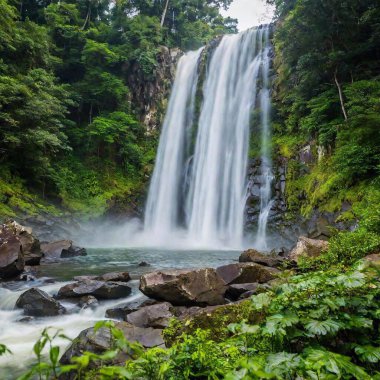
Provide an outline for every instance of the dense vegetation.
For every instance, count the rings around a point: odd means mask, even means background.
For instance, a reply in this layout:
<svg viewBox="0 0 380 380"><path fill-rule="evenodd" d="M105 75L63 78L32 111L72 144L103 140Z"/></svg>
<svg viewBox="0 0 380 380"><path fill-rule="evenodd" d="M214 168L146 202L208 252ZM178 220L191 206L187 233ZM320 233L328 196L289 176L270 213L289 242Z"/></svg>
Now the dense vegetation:
<svg viewBox="0 0 380 380"><path fill-rule="evenodd" d="M233 306L221 315L213 313L208 324L182 324L174 320L164 333L169 349L156 348L145 351L139 345L126 342L121 332L109 321L96 327L111 330L112 350L101 355L89 353L74 359L71 366L60 366L58 362L59 350L46 331L34 348L38 363L23 379L39 374L41 378L56 378L62 372L75 370L80 379L293 379L380 379L380 270L379 263L363 259L366 255L380 252L380 47L380 6L378 0L271 0L277 7L277 21L273 41L276 53L274 107L274 150L288 160L287 199L290 218L300 211L306 217L316 208L323 212L337 212L337 219L353 225L353 231L335 232L330 240L329 250L316 259L305 259L296 270L284 271L271 289ZM160 25L166 2L134 2L132 8L119 8L118 3L109 13L100 1L94 9L86 2L51 4L29 9L29 2L23 5L20 22L14 7L0 0L5 11L1 16L1 50L7 52L1 64L1 130L2 138L0 147L5 153L2 163L10 181L22 174L34 186L59 195L67 202L80 199L86 190L90 199L100 191L99 176L107 171L128 173L128 179L140 175L148 163L151 144L129 103L123 61L138 60L149 77L154 69L154 48L163 42L171 46L193 47L232 25L220 19L215 8L220 2L202 2L206 7L196 8L202 28L189 23L190 10L173 18L181 4L192 7L200 2L173 2L161 29ZM299 151L308 144L314 158L306 163L300 162ZM113 366L112 361L121 351L131 357L123 366ZM50 362L44 362L40 352L50 344ZM89 369L92 361L103 362L99 369ZM69 181L83 182L87 184L79 190ZM19 53L23 58L18 65L11 64ZM138 16L132 10L139 6ZM134 40L134 33L143 34ZM7 349L0 345L0 354ZM23 26L15 30L14 23Z"/></svg>
<svg viewBox="0 0 380 380"><path fill-rule="evenodd" d="M147 85L154 79L158 65L157 61L161 46L178 47L185 50L198 47L216 35L236 30L236 21L220 17L219 7L229 5L231 0L185 1L172 0L168 2L144 0L119 1L101 0L97 1L83 0L76 1L0 0L0 154L0 216L13 216L19 212L34 213L40 210L55 211L43 205L45 198L74 212L100 214L113 203L131 204L145 188L147 175L151 170L158 133L148 134L140 119L145 105L139 104L133 91L138 91L128 87L131 77L139 77L140 82Z"/></svg>
<svg viewBox="0 0 380 380"><path fill-rule="evenodd" d="M276 123L277 141L283 154L292 159L301 147L312 140L313 155L319 156L317 165L312 168L302 167L294 160L290 162L288 200L290 209L297 211L301 205L305 216L315 207L331 212L340 211L343 201L356 202L363 194L379 188L380 152L380 136L378 132L380 123L380 47L378 43L380 32L380 9L377 0L328 1L318 0L271 0L276 4L279 21L276 26L274 41L276 56L275 66L277 71L275 101L277 114ZM346 217L355 217L347 213Z"/></svg>

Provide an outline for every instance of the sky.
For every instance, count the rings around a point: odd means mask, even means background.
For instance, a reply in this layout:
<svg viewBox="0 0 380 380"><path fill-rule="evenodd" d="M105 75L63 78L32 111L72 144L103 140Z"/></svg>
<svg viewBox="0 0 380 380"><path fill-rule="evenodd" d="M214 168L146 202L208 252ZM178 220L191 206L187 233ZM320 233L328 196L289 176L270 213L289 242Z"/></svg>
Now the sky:
<svg viewBox="0 0 380 380"><path fill-rule="evenodd" d="M233 18L237 18L239 22L238 27L240 32L251 27L270 22L273 15L273 8L267 5L265 0L234 0L230 7L228 11L221 10L224 16L229 16Z"/></svg>

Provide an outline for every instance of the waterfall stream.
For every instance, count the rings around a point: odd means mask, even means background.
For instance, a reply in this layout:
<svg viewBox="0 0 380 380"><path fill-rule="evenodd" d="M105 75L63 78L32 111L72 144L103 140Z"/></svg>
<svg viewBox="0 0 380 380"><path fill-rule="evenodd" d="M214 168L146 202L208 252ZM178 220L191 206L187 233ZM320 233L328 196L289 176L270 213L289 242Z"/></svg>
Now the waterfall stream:
<svg viewBox="0 0 380 380"><path fill-rule="evenodd" d="M247 192L247 172L250 128L261 128L262 163L261 172L262 177L260 194L261 204L256 245L266 248L266 228L270 207L272 172L269 146L270 128L269 117L270 109L269 78L269 26L246 30L241 34L224 36L212 53L207 65L203 83L199 83L202 49L188 53L180 59L172 92L160 139L155 168L150 186L145 214L144 229L153 243L160 245L180 235L187 241L206 248L227 247L238 249L243 246L244 216ZM261 109L261 125L252 125L251 115L258 102ZM196 111L197 88L201 88L203 101L199 112Z"/></svg>

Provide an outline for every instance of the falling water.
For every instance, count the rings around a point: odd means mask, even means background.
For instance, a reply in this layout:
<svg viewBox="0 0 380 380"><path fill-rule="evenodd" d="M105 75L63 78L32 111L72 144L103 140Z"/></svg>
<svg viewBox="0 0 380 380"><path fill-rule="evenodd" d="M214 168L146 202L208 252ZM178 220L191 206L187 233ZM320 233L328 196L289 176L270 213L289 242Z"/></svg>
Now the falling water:
<svg viewBox="0 0 380 380"><path fill-rule="evenodd" d="M166 240L178 226L180 205L181 187L181 179L185 160L186 132L192 127L194 111L195 93L196 94L198 61L202 50L188 53L179 60L176 76L162 131L153 175L150 187L145 214L145 229L149 231L153 238Z"/></svg>
<svg viewBox="0 0 380 380"><path fill-rule="evenodd" d="M262 75L263 87L260 92L261 124L261 170L260 203L260 212L258 222L258 230L256 240L256 247L263 250L267 249L267 226L269 214L273 203L271 199L271 185L274 178L272 171L272 164L270 152L270 122L269 118L270 114L270 101L269 78L269 69L270 59L269 55L270 51L269 38L269 29L262 29L261 32L263 36L260 40L264 42L264 47L262 49Z"/></svg>
<svg viewBox="0 0 380 380"><path fill-rule="evenodd" d="M263 172L266 178L261 193L261 218L259 230L264 238L267 218L264 214L265 209L270 209L270 198L271 166L268 153L267 140L269 136L269 95L268 74L269 68L268 27L248 30L240 34L224 36L213 53L207 65L203 83L199 83L198 74L202 50L187 54L180 60L159 145L156 164L150 186L145 216L145 229L154 243L164 243L181 233L187 241L203 247L226 247L241 248L243 242L244 222L244 212L246 200L248 155L251 115L259 96L262 110L261 122L263 126ZM201 86L203 102L198 116L195 105L197 90ZM258 87L261 78L263 88L259 91Z"/></svg>

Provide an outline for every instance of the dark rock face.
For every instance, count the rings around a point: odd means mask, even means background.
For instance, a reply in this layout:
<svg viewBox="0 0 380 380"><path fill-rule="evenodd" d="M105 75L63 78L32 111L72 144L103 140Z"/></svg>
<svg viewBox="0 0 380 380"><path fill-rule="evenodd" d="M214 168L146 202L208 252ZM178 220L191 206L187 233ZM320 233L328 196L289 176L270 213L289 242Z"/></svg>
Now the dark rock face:
<svg viewBox="0 0 380 380"><path fill-rule="evenodd" d="M146 295L155 299L169 302L175 305L181 306L182 305L187 306L196 305L201 306L225 304L224 295L226 288L225 284L213 268L209 268L199 269L167 270L154 272L143 275L140 280L140 290Z"/></svg>
<svg viewBox="0 0 380 380"><path fill-rule="evenodd" d="M86 281L69 284L59 289L58 294L58 298L64 298L81 297L87 295L91 295L98 299L115 299L127 297L131 292L131 288L123 282L118 282L108 281L108 282L92 280L86 280Z"/></svg>
<svg viewBox="0 0 380 380"><path fill-rule="evenodd" d="M0 277L4 279L15 277L23 271L25 264L24 257L21 248L21 244L19 240L15 235L12 230L5 225L2 225L0 229Z"/></svg>
<svg viewBox="0 0 380 380"><path fill-rule="evenodd" d="M24 314L31 316L41 317L48 316L55 316L63 314L66 312L65 308L57 301L42 290L35 288L31 288L22 294L19 298L16 303L16 307L24 309Z"/></svg>
<svg viewBox="0 0 380 380"><path fill-rule="evenodd" d="M143 74L143 70L137 63L127 68L129 75L127 76L128 82L128 86L131 90L132 102L138 106L138 112L140 115L140 119L146 127L146 131L150 132L157 129L161 123L163 115L162 110L166 108L166 103L175 74L176 64L182 53L179 49L170 49L164 46L161 46L157 55L157 64L154 77L148 78Z"/></svg>
<svg viewBox="0 0 380 380"><path fill-rule="evenodd" d="M241 254L239 258L239 262L251 262L271 267L278 267L282 265L283 259L280 257L276 255L270 254L264 254L259 252L254 249L250 249L246 251L245 251Z"/></svg>
<svg viewBox="0 0 380 380"><path fill-rule="evenodd" d="M100 354L112 348L110 345L111 339L109 328L101 328L95 332L94 328L90 328L81 332L77 338L73 342L63 355L60 361L61 364L69 364L72 357L81 355L86 351ZM146 348L150 348L160 346L164 346L164 342L162 336L162 330L150 328L140 328L124 322L117 322L116 327L122 331L126 339L132 342L138 342ZM124 353L121 353L114 359L113 364L120 364L125 363L125 360L128 359L128 355ZM76 374L72 373L68 373L60 376L60 379L65 380L72 380L76 378ZM95 362L90 365L90 369L94 368L102 364Z"/></svg>
<svg viewBox="0 0 380 380"><path fill-rule="evenodd" d="M167 302L152 305L143 307L138 310L128 314L126 317L126 321L138 327L143 327L164 328L169 325L170 318L174 317L172 305Z"/></svg>
<svg viewBox="0 0 380 380"><path fill-rule="evenodd" d="M74 246L72 240L62 240L48 243L41 243L41 249L45 260L55 260L61 258L68 258L78 256L86 256L87 254L85 249Z"/></svg>
<svg viewBox="0 0 380 380"><path fill-rule="evenodd" d="M323 240L319 240L311 239L301 236L298 240L296 247L290 252L289 259L297 262L301 257L305 257L314 258L319 256L328 249L328 242Z"/></svg>
<svg viewBox="0 0 380 380"><path fill-rule="evenodd" d="M230 284L259 283L265 283L275 278L276 274L280 273L280 271L274 268L264 266L254 263L237 263L223 266L217 268L216 272L224 282L226 284Z"/></svg>
<svg viewBox="0 0 380 380"><path fill-rule="evenodd" d="M229 286L226 292L226 297L230 300L234 301L238 300L241 295L247 292L254 292L260 285L257 283L246 283L244 284L233 284Z"/></svg>
<svg viewBox="0 0 380 380"><path fill-rule="evenodd" d="M271 191L273 204L268 217L268 227L278 230L283 222L283 216L287 209L285 195L286 183L287 160L280 157L273 162L273 172L274 178ZM248 181L248 196L245 213L246 219L246 226L250 228L255 228L260 212L260 188L264 182L264 178L261 172L261 159L252 159L249 164ZM286 239L280 242L281 245L288 243Z"/></svg>

